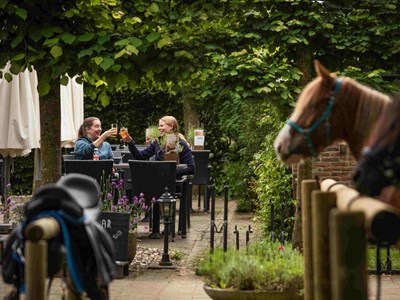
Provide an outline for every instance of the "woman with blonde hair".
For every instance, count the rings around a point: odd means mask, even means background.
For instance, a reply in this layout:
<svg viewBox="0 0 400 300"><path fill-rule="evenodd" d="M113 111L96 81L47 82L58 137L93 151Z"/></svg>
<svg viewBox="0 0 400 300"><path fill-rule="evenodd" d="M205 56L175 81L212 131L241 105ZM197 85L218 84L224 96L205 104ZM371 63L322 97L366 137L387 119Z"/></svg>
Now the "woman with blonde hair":
<svg viewBox="0 0 400 300"><path fill-rule="evenodd" d="M160 161L164 160L165 153L168 151L168 144L164 143L165 138L163 137L167 134L176 134L178 143L177 144L179 160L179 164L185 164L187 168L181 168L177 169L177 177L181 177L183 175L190 175L195 173L195 165L190 147L184 136L179 131L178 121L172 116L164 116L159 119L159 124L158 129L160 134L159 138L152 141L148 147L140 151L135 147L135 142L129 134L123 139L128 145L129 150L135 159L140 160L146 160L153 156L154 156L156 161Z"/></svg>

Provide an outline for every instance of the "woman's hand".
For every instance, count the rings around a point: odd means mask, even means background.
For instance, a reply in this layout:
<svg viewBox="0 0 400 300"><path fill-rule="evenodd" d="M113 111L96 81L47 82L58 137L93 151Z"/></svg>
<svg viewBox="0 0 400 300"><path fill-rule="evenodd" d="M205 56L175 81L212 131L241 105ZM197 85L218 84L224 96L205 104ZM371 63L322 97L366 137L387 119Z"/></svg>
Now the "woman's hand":
<svg viewBox="0 0 400 300"><path fill-rule="evenodd" d="M117 128L112 128L106 131L102 134L105 138L106 139L111 137L115 137L117 134Z"/></svg>
<svg viewBox="0 0 400 300"><path fill-rule="evenodd" d="M123 141L126 143L128 143L132 141L133 140L131 136L130 136L128 131L126 131L126 135L124 139L123 137Z"/></svg>

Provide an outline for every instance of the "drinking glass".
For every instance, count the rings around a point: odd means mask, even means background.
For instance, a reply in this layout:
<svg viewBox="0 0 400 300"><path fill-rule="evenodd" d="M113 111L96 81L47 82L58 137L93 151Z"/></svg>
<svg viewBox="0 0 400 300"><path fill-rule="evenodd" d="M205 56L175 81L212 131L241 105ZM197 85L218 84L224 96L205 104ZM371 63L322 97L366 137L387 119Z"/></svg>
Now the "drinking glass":
<svg viewBox="0 0 400 300"><path fill-rule="evenodd" d="M118 125L116 123L112 123L114 124L111 124L111 128L113 133L113 136L116 136L118 132Z"/></svg>
<svg viewBox="0 0 400 300"><path fill-rule="evenodd" d="M126 138L128 136L127 129L126 127L122 126L120 128L120 134L122 138Z"/></svg>

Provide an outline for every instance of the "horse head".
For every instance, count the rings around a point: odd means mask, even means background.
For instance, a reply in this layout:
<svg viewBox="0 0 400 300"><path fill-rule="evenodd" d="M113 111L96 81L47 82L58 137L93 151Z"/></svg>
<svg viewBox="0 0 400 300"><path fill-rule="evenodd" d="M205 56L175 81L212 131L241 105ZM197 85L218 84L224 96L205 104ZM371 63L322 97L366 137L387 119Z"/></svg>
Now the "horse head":
<svg viewBox="0 0 400 300"><path fill-rule="evenodd" d="M341 78L332 73L315 59L314 64L317 77L305 86L299 97L293 114L279 133L275 141L274 145L277 156L281 161L291 164L298 163L301 159L315 156L328 146L339 140L345 140L356 159L361 155L361 150L364 145L372 127L385 103L389 101L389 97L357 82L349 78Z"/></svg>

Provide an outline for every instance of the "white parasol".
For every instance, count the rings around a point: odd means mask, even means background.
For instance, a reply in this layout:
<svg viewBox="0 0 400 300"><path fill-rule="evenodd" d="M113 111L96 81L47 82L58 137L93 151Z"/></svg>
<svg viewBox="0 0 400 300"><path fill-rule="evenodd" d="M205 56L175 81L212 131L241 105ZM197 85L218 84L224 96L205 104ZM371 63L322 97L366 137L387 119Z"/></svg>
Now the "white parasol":
<svg viewBox="0 0 400 300"><path fill-rule="evenodd" d="M40 149L40 121L39 98L37 90L37 75L35 69L30 73L28 69L17 75L12 75L12 81L8 82L4 77L0 79L0 157L4 157L2 185L9 183L9 172L12 164L11 159L18 156L26 156L34 149ZM78 129L83 120L83 85L77 84L73 78L66 86L60 86L61 118L61 147L73 147L74 143L77 138ZM37 171L40 164L39 155L35 155L35 164ZM3 74L9 70L11 64L7 64L3 70ZM35 174L36 181L40 178L40 174Z"/></svg>

